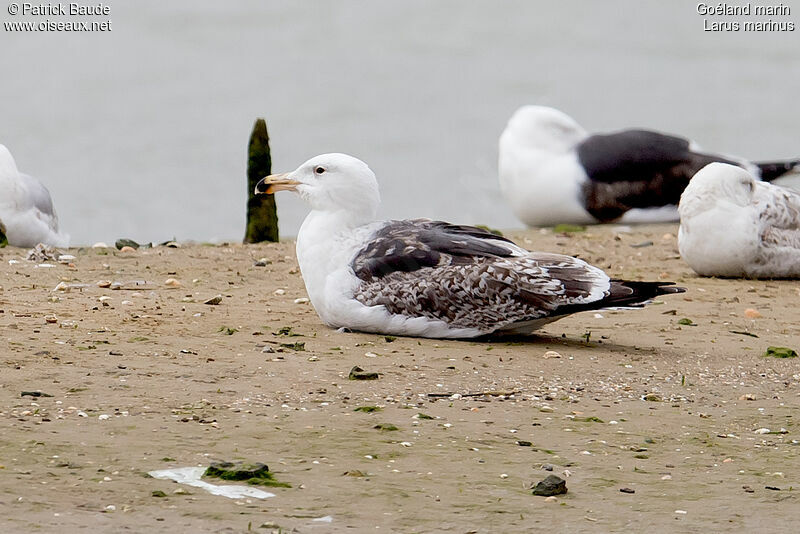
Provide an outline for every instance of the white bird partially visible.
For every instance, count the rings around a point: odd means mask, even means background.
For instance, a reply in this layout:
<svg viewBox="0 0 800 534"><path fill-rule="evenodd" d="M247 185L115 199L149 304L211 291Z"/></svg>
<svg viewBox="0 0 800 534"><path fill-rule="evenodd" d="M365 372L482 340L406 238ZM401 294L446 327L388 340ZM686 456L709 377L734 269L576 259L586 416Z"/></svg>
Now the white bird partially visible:
<svg viewBox="0 0 800 534"><path fill-rule="evenodd" d="M69 243L69 236L59 230L58 220L49 191L39 180L18 171L14 158L6 147L0 143L0 221L4 228L9 245L21 247L33 247L40 243L57 247L67 247Z"/></svg>
<svg viewBox="0 0 800 534"><path fill-rule="evenodd" d="M760 181L740 167L719 163L712 163L701 170L693 177L680 199L679 210L680 215L679 250L684 260L699 274L706 276L766 278L800 278L800 194L791 190Z"/></svg>
<svg viewBox="0 0 800 534"><path fill-rule="evenodd" d="M374 220L380 200L376 177L364 162L343 154L326 154L310 159L293 172L265 177L256 186L256 194L291 189L312 206L300 229L296 247L298 261L310 300L324 323L333 327L387 334L450 338L471 338L493 333L528 334L545 324L577 312L609 307L638 307L658 295L684 292L667 282L638 282L610 279L602 270L574 257L548 253L529 252L509 240L478 228L425 219L382 221Z"/></svg>
<svg viewBox="0 0 800 534"><path fill-rule="evenodd" d="M694 174L710 162L721 162L739 165L766 182L800 170L800 160L765 162L752 162L740 157L716 154L702 150L689 139L649 130L629 129L603 134L590 134L573 119L559 110L542 106L523 106L513 114L499 140L499 179L502 192L516 216L529 226L546 226L561 223L581 224L618 221L625 223L678 221L677 206L681 194Z"/></svg>

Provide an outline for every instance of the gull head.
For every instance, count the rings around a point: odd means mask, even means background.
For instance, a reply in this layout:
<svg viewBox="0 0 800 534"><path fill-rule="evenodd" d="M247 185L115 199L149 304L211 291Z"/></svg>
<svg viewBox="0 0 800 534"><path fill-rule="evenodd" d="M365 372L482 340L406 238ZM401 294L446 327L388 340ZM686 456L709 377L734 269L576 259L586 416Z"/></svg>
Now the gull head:
<svg viewBox="0 0 800 534"><path fill-rule="evenodd" d="M510 119L503 135L506 139L528 148L556 152L564 152L572 149L581 141L587 137L587 132L573 119L564 113L556 109L544 106L527 105L518 109Z"/></svg>
<svg viewBox="0 0 800 534"><path fill-rule="evenodd" d="M373 172L363 161L345 154L332 153L317 156L305 162L293 172L267 176L258 182L255 189L255 194L270 194L283 190L294 191L311 206L312 210L323 211L346 211L363 218L373 219L380 202L377 180Z"/></svg>
<svg viewBox="0 0 800 534"><path fill-rule="evenodd" d="M744 169L735 165L715 162L705 166L693 176L681 197L679 205L679 211L682 217L713 207L719 202L726 202L737 206L744 207L751 205L757 185L757 181L751 173Z"/></svg>

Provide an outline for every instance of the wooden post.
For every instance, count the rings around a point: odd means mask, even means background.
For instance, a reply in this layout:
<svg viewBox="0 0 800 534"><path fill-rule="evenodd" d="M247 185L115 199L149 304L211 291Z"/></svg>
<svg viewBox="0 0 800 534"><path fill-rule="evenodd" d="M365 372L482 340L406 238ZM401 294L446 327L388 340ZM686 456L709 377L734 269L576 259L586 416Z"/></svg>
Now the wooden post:
<svg viewBox="0 0 800 534"><path fill-rule="evenodd" d="M269 144L269 138L266 123L263 118L258 118L255 122L249 143L248 153L247 182L247 192L248 196L246 229L244 243L254 243L266 241L277 242L279 239L277 210L274 195L254 195L256 183L262 178L271 174L271 154Z"/></svg>

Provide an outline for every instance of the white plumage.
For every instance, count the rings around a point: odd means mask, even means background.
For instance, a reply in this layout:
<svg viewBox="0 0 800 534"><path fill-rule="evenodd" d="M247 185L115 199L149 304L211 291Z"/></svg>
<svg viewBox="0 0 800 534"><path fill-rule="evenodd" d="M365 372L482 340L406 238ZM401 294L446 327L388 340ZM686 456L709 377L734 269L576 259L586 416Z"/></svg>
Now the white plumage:
<svg viewBox="0 0 800 534"><path fill-rule="evenodd" d="M343 154L328 154L312 158L293 172L266 177L255 187L258 194L293 189L313 208L303 223L297 239L297 257L310 300L324 323L332 327L387 334L450 338L469 338L498 332L529 333L546 323L575 312L611 306L636 306L656 295L684 291L667 283L629 282L612 280L601 270L571 256L529 252L506 239L477 228L424 219L392 221L374 221L380 200L375 176L364 162Z"/></svg>
<svg viewBox="0 0 800 534"><path fill-rule="evenodd" d="M28 175L19 172L14 159L6 147L0 143L0 221L4 228L9 245L21 247L32 247L40 243L51 246L64 247L69 246L69 236L59 231L58 221L49 191L40 181Z"/></svg>
<svg viewBox="0 0 800 534"><path fill-rule="evenodd" d="M706 276L768 278L800 278L800 194L788 189L758 181L744 169L720 163L712 163L697 173L682 195L679 209L681 220L679 235L679 249L682 257L698 274Z"/></svg>

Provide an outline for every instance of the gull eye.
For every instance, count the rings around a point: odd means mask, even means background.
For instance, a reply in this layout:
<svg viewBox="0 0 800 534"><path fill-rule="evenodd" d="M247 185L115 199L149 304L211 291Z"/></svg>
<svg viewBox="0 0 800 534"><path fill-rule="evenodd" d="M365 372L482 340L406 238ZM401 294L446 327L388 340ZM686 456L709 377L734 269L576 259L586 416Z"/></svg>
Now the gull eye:
<svg viewBox="0 0 800 534"><path fill-rule="evenodd" d="M314 168L314 173L318 175L320 175L326 172L326 170L325 168L321 166L318 166Z"/></svg>

